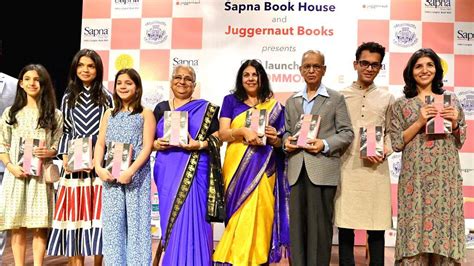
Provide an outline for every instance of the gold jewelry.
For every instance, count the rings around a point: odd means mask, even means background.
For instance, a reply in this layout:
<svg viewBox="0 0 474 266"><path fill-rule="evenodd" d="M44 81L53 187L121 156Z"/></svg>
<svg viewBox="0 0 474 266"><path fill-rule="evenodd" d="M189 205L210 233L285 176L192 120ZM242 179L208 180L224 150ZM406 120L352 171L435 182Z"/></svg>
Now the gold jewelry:
<svg viewBox="0 0 474 266"><path fill-rule="evenodd" d="M172 100L172 108L173 110L177 109L175 107L175 96ZM193 98L192 95L191 97L187 99L187 101L182 105L184 105L190 102Z"/></svg>
<svg viewBox="0 0 474 266"><path fill-rule="evenodd" d="M202 150L204 147L204 142L203 141L199 141L199 150Z"/></svg>

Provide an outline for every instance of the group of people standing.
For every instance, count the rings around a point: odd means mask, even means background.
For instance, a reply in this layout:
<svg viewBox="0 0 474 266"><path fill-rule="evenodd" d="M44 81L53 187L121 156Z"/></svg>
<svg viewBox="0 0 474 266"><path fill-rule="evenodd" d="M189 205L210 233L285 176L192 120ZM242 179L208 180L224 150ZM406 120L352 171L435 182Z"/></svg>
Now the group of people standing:
<svg viewBox="0 0 474 266"><path fill-rule="evenodd" d="M238 70L234 88L219 107L205 100L195 98L196 74L191 66L179 65L174 68L170 82L173 98L159 103L152 112L141 105L142 83L138 72L133 69L122 69L115 75L113 95L102 85L103 67L99 54L85 48L76 54L71 65L68 87L61 102L61 111L56 109L54 91L48 72L40 65L28 65L20 73L13 104L4 110L0 123L0 160L6 165L0 202L0 230L10 230L15 264L24 265L27 229L32 229L35 265L41 265L45 254L69 256L71 265L84 265L84 256L95 255L95 265L102 265L102 254L106 265L150 265L152 261L150 214L150 178L153 171L160 202L160 219L163 236L158 254L162 265L267 265L289 254L291 265L329 265L334 224L339 232L339 261L341 265L354 265L354 229L367 230L370 265L384 265L384 232L392 227L390 181L387 157L394 151L403 151L398 190L398 215L395 259L398 265L459 265L465 253L462 183L458 151L465 140L466 128L463 111L455 94L443 89L443 71L439 56L431 49L420 49L411 56L404 71L404 96L397 99L386 90L375 85L374 80L382 67L386 49L378 43L368 42L358 46L353 64L358 79L350 86L339 91L324 86L322 80L326 70L323 52L310 50L303 54L299 70L306 85L287 99L285 106L275 100L266 71L257 60L246 60ZM19 138L32 137L46 140L45 147L34 150L34 155L47 161L59 155L64 165L56 197L52 186L41 177L27 175L17 162ZM72 173L66 170L68 140L93 136L94 150L94 168ZM110 141L133 143L132 165L115 180L103 166L105 144ZM188 142L172 147L164 136L164 112L174 110L188 112ZM384 155L359 158L359 128L368 125L384 126ZM297 124L302 114L320 115L321 119L318 136L303 147L294 144ZM426 135L424 128L427 121L438 113L452 123L452 133L443 135ZM265 129L265 139L246 126L246 112L266 110L268 119ZM441 111L424 102L425 96L449 94L454 101ZM214 249L211 223L217 214L226 225L220 241ZM222 166L219 153L222 142L228 143ZM157 153L152 171L149 166L149 157L154 149Z"/></svg>

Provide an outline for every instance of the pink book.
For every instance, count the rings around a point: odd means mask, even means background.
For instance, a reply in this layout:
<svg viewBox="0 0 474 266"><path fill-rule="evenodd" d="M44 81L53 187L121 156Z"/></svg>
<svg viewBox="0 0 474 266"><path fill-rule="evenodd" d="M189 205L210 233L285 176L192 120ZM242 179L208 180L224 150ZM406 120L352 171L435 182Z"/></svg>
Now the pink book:
<svg viewBox="0 0 474 266"><path fill-rule="evenodd" d="M253 108L246 111L245 127L252 129L259 136L262 141L262 144L265 145L266 143L265 128L267 124L267 110L265 109L258 110L258 109Z"/></svg>
<svg viewBox="0 0 474 266"><path fill-rule="evenodd" d="M451 121L443 118L440 113L444 108L451 105L451 95L435 95L433 96L426 96L424 101L428 104L432 104L438 111L436 116L428 120L426 126L426 134L446 134L452 132L452 126Z"/></svg>
<svg viewBox="0 0 474 266"><path fill-rule="evenodd" d="M383 156L384 152L383 127L381 126L368 126L366 127L361 127L359 131L360 135L360 157L365 158L373 156Z"/></svg>
<svg viewBox="0 0 474 266"><path fill-rule="evenodd" d="M76 172L84 170L93 168L92 157L93 152L92 145L92 137L84 137L86 138L81 138L70 140L68 143L68 162L67 169L72 172Z"/></svg>
<svg viewBox="0 0 474 266"><path fill-rule="evenodd" d="M185 111L165 111L164 116L165 121L164 122L164 139L168 140L170 145L177 146L181 143L188 144L188 113Z"/></svg>
<svg viewBox="0 0 474 266"><path fill-rule="evenodd" d="M40 147L44 147L45 143L44 140L29 138L24 138L20 137L19 143L20 147L19 146L18 164L23 167L23 168L28 175L39 176L42 174L42 159L39 158L33 155L34 149Z"/></svg>
<svg viewBox="0 0 474 266"><path fill-rule="evenodd" d="M292 143L300 147L306 147L308 140L316 139L318 134L320 125L321 119L320 115L306 114L302 114L300 117L300 121L297 122L295 129L296 134L292 135L298 139Z"/></svg>
<svg viewBox="0 0 474 266"><path fill-rule="evenodd" d="M108 142L107 145L106 166L105 168L111 173L114 178L118 178L122 172L130 167L132 160L132 156L133 148L132 144L116 142Z"/></svg>

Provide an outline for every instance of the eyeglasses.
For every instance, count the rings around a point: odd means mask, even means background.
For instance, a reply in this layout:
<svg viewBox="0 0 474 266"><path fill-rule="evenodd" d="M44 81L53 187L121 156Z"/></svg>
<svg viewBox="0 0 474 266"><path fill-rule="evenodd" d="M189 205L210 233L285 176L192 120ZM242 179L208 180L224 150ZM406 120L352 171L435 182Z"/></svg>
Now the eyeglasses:
<svg viewBox="0 0 474 266"><path fill-rule="evenodd" d="M315 71L319 71L323 69L324 67L324 65L314 64L306 64L302 66L302 69L307 72L311 70L311 68L315 70Z"/></svg>
<svg viewBox="0 0 474 266"><path fill-rule="evenodd" d="M193 83L194 81L192 77L190 76L185 76L175 75L177 76L173 76L173 81L176 82L181 82L179 81L184 80L185 83Z"/></svg>
<svg viewBox="0 0 474 266"><path fill-rule="evenodd" d="M377 70L381 68L382 64L378 62L369 63L371 62L364 60L359 60L358 63L361 67L365 69L369 68L369 66L372 67L373 70Z"/></svg>

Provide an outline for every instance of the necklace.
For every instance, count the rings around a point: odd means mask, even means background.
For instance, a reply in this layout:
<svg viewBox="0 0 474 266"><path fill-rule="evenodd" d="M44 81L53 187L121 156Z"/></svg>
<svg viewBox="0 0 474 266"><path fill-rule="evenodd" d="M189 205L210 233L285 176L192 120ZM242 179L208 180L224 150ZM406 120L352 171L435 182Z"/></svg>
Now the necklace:
<svg viewBox="0 0 474 266"><path fill-rule="evenodd" d="M178 106L178 108L190 102L193 98L192 96L186 100L183 105ZM175 107L175 98L173 98L172 101L172 110L173 110L177 109Z"/></svg>

